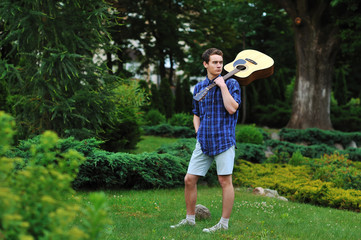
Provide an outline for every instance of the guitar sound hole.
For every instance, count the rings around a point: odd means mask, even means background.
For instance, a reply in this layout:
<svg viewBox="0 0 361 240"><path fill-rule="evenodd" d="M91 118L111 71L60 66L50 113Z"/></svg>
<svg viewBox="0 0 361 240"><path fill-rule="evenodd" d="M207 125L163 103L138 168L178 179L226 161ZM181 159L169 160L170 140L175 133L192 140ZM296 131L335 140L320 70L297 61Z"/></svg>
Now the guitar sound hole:
<svg viewBox="0 0 361 240"><path fill-rule="evenodd" d="M237 69L241 71L245 70L246 68L247 67L243 65L240 65L236 66Z"/></svg>

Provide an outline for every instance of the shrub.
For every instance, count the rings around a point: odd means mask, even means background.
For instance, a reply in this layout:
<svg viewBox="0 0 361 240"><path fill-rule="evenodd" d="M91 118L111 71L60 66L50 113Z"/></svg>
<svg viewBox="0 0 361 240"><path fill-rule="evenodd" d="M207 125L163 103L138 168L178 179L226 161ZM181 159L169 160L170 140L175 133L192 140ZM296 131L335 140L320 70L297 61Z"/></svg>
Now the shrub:
<svg viewBox="0 0 361 240"><path fill-rule="evenodd" d="M194 129L182 126L172 126L166 123L162 124L161 124L154 126L143 126L144 134L147 135L153 135L167 137L168 137L189 138L194 137Z"/></svg>
<svg viewBox="0 0 361 240"><path fill-rule="evenodd" d="M73 184L76 189L94 189L98 188L103 189L126 188L138 189L161 188L170 188L184 185L184 177L186 173L189 160L192 154L196 141L195 139L181 139L173 144L160 147L157 152L137 154L139 155L124 153L112 153L93 148L91 152L88 152L87 159L81 166L78 175ZM202 180L210 184L214 184L218 182L217 178L215 165L212 165L207 176Z"/></svg>
<svg viewBox="0 0 361 240"><path fill-rule="evenodd" d="M273 152L274 154L269 157L265 160L265 164L266 163L284 164L289 163L290 159L290 153L289 153L285 151L279 151L277 150Z"/></svg>
<svg viewBox="0 0 361 240"><path fill-rule="evenodd" d="M283 128L279 133L282 140L291 142L296 143L305 142L310 145L314 145L325 144L333 147L335 143L339 143L343 145L343 146L347 146L351 141L355 141L357 145L361 145L361 133L359 132L346 133L338 131L321 130L316 128L300 129L296 129Z"/></svg>
<svg viewBox="0 0 361 240"><path fill-rule="evenodd" d="M316 180L312 180L312 167L304 165L300 166L294 166L286 164L254 164L240 159L235 167L234 174L234 184L239 186L254 187L260 187L274 189L289 199L295 201L314 204L329 207L359 211L361 210L361 191L352 189L345 190L345 189L336 188L333 182L324 182L318 179Z"/></svg>
<svg viewBox="0 0 361 240"><path fill-rule="evenodd" d="M360 117L361 113L360 99L351 99L350 102L345 105L339 106L335 105L331 105L331 115L330 115L332 123L335 129L346 132L356 132L360 130L361 121Z"/></svg>
<svg viewBox="0 0 361 240"><path fill-rule="evenodd" d="M263 142L263 134L254 126L256 125L242 125L237 132L236 136L236 140L239 142L243 143L262 144Z"/></svg>
<svg viewBox="0 0 361 240"><path fill-rule="evenodd" d="M335 153L330 155L325 154L319 159L309 160L303 164L309 165L314 168L314 172L313 179L319 179L323 181L330 182L334 183L334 186L338 188L349 189L361 189L361 173L357 168L353 167L353 162L347 159L347 155L343 155L338 153Z"/></svg>
<svg viewBox="0 0 361 240"><path fill-rule="evenodd" d="M338 150L325 144L321 144L308 146L301 145L289 142L284 141L270 140L265 141L265 145L271 148L274 153L280 152L286 152L290 155L298 151L304 156L310 158L320 158L324 154L333 154L334 152L338 152L342 154L348 155L350 160L357 161L361 161L361 148L351 148L344 150Z"/></svg>
<svg viewBox="0 0 361 240"><path fill-rule="evenodd" d="M295 152L294 152L291 157L289 161L289 164L296 166L302 165L304 163L304 159L305 159L302 154L301 154L299 150Z"/></svg>
<svg viewBox="0 0 361 240"><path fill-rule="evenodd" d="M150 111L146 113L144 117L144 121L146 125L154 126L163 123L167 122L166 121L165 115L164 115L158 111L160 110L155 109L151 109Z"/></svg>
<svg viewBox="0 0 361 240"><path fill-rule="evenodd" d="M193 129L193 115L188 114L184 113L176 113L178 114L173 114L171 118L168 121L170 125L175 126L181 126L188 127L192 129Z"/></svg>
<svg viewBox="0 0 361 240"><path fill-rule="evenodd" d="M91 155L84 164L81 165L79 173L73 184L74 187L78 189L107 189L122 188L131 189L168 188L183 185L183 180L186 170L186 165L183 159L169 154L144 153L137 155L125 153L112 153L100 150Z"/></svg>
<svg viewBox="0 0 361 240"><path fill-rule="evenodd" d="M254 163L261 163L265 161L266 159L265 155L266 147L262 145L247 143L238 143L237 146L235 159L244 159Z"/></svg>
<svg viewBox="0 0 361 240"><path fill-rule="evenodd" d="M57 147L58 138L55 133L48 131L38 137L38 143L30 146L26 165L20 158L13 158L5 157L5 151L10 151L10 144L13 133L14 122L10 116L0 112L0 221L0 234L1 238L14 240L23 239L104 239L104 229L109 222L106 217L105 194L92 194L88 209L81 209L79 199L71 197L76 193L70 186L78 171L78 167L84 159L79 153L72 149L62 153ZM16 162L23 167L17 170L13 167ZM82 222L75 222L78 215L82 218Z"/></svg>
<svg viewBox="0 0 361 240"><path fill-rule="evenodd" d="M137 83L138 82L129 80L113 89L114 96L111 100L115 106L114 112L108 112L108 116L111 120L111 124L102 125L102 131L98 131L98 138L102 139L104 143L100 146L105 150L115 152L122 151L128 149L135 149L136 145L140 140L141 133L140 132L140 110L142 106L146 105L147 101L147 95L141 87L140 89Z"/></svg>
<svg viewBox="0 0 361 240"><path fill-rule="evenodd" d="M105 150L113 152L117 152L131 149L135 149L136 145L140 141L141 135L140 127L137 121L136 122L136 117L135 113L124 110L122 114L120 114L122 120L113 126L108 126L110 127L105 128L103 133L99 135L103 142L100 146Z"/></svg>
<svg viewBox="0 0 361 240"><path fill-rule="evenodd" d="M277 100L271 104L265 105L256 105L252 111L251 113L252 117L251 118L255 120L252 122L257 122L258 125L271 126L275 128L281 128L285 126L289 120L290 118L291 113L291 109L290 104L282 101Z"/></svg>
<svg viewBox="0 0 361 240"><path fill-rule="evenodd" d="M171 145L162 147L156 152L139 154L115 153L105 151L99 148L100 141L93 138L80 141L71 138L58 140L57 147L61 153L69 151L69 149L73 149L77 150L85 156L85 161L81 164L76 178L73 180L72 185L75 189L102 189L125 188L143 189L152 188L167 188L179 186L183 186L188 163L194 148L196 139L182 139ZM14 157L19 156L24 156L24 165L31 157L31 146L40 144L40 135L26 141L22 141L17 149L14 149L10 155ZM215 171L211 167L210 174L204 180L211 184L218 180L216 174L212 175Z"/></svg>

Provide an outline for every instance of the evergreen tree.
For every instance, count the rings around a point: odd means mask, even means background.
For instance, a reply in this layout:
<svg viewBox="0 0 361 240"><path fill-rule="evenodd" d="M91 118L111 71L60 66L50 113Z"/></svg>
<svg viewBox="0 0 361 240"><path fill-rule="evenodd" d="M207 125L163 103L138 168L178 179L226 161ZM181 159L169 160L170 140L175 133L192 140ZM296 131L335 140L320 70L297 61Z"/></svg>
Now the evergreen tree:
<svg viewBox="0 0 361 240"><path fill-rule="evenodd" d="M153 84L151 84L151 109L156 109L160 111L158 112L164 112L162 103L160 102L162 101L161 99L159 89L158 91L157 85Z"/></svg>
<svg viewBox="0 0 361 240"><path fill-rule="evenodd" d="M114 111L114 105L111 100L113 84L119 82L118 78L109 74L105 64L93 62L93 57L96 50L103 49L108 52L112 47L107 29L112 13L110 6L103 1L93 0L75 0L69 1L47 0L1 0L0 5L0 20L3 24L4 30L0 36L0 49L10 46L1 57L3 60L0 67L4 69L11 64L16 67L17 72L3 72L1 77L8 86L9 94L7 105L12 106L11 114L16 117L21 129L20 133L21 137L26 137L32 134L38 134L46 129L55 130L61 137L71 133L81 137L93 136L103 131L102 128L113 125L114 121L108 113Z"/></svg>
<svg viewBox="0 0 361 240"><path fill-rule="evenodd" d="M160 95L162 109L161 113L163 113L166 117L168 119L171 117L174 111L174 97L172 91L170 87L169 80L167 79L162 79L161 82L159 91Z"/></svg>
<svg viewBox="0 0 361 240"><path fill-rule="evenodd" d="M191 92L190 91L190 84L189 79L185 78L187 79L183 79L182 84L183 96L183 100L184 104L183 112L191 114L193 114L192 111L192 102L193 96Z"/></svg>
<svg viewBox="0 0 361 240"><path fill-rule="evenodd" d="M178 113L183 112L185 107L184 96L184 91L182 82L181 82L179 78L176 85L175 94L175 112Z"/></svg>

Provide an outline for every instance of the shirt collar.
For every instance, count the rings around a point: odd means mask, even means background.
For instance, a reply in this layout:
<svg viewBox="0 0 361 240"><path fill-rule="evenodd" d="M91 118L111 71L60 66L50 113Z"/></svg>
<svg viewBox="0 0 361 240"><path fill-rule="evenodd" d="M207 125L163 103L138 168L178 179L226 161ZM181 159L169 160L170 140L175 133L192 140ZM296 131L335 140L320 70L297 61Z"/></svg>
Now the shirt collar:
<svg viewBox="0 0 361 240"><path fill-rule="evenodd" d="M206 75L206 79L208 80L208 83L213 83L214 80L220 76L222 75L219 75L213 79L211 81L208 77L208 75Z"/></svg>

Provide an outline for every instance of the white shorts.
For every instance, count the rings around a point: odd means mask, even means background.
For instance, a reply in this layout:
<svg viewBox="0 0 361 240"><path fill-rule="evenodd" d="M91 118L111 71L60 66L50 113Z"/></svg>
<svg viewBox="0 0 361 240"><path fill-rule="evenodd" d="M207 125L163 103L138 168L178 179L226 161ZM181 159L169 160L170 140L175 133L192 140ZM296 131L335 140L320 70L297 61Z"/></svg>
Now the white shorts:
<svg viewBox="0 0 361 240"><path fill-rule="evenodd" d="M200 143L197 141L195 149L190 160L187 173L190 174L204 177L208 171L214 159L216 161L217 171L217 175L231 175L233 171L235 154L235 146L230 147L228 150L212 157L207 155L202 152Z"/></svg>

